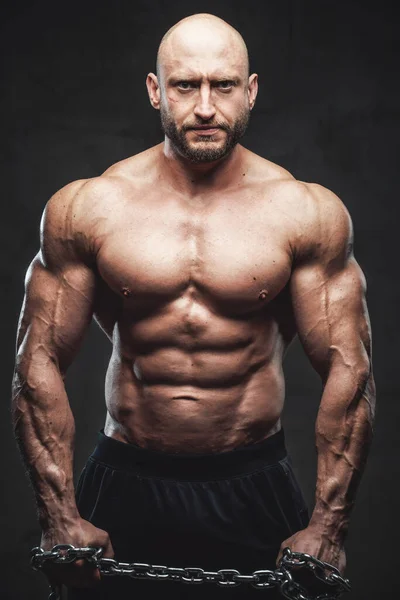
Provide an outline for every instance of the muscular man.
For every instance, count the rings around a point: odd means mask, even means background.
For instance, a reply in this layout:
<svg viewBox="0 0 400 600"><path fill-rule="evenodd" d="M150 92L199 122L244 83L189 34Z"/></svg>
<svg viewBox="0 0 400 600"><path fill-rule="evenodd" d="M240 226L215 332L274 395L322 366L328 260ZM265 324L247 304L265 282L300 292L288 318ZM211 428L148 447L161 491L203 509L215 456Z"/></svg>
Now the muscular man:
<svg viewBox="0 0 400 600"><path fill-rule="evenodd" d="M334 193L316 184L297 182L289 172L239 145L257 96L257 74L249 75L247 49L238 31L212 15L193 15L176 24L163 38L158 54L157 73L146 77L150 103L160 114L166 141L115 165L99 177L71 183L54 195L46 205L41 228L41 248L27 271L25 299L19 326L13 397L13 424L35 491L44 550L58 543L104 547L104 556L124 561L209 569L232 568L248 572L273 567L285 545L345 569L344 539L371 437L375 398L371 361L370 327L365 300L365 280L352 252L352 224L346 208ZM324 385L316 426L318 465L315 506L310 518L286 453L280 419L284 401L283 357L296 333ZM75 494L73 479L74 422L64 386L64 375L76 354L93 315L114 346L105 383L107 417L97 445L81 475ZM46 569L50 580L67 584L71 598L122 598L124 590L142 591L135 599L156 590L162 596L171 585L176 598L248 596L260 592L242 585L230 592L210 584L199 586L106 577L82 561Z"/></svg>

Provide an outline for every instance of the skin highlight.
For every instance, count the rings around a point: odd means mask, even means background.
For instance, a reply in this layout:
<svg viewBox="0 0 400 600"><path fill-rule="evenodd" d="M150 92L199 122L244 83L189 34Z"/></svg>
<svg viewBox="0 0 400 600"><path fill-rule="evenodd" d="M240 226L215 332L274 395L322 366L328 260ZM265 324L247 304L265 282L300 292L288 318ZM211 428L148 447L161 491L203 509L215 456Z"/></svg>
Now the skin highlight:
<svg viewBox="0 0 400 600"><path fill-rule="evenodd" d="M283 357L297 334L311 363L320 376L323 390L316 426L318 465L315 506L309 526L281 543L296 551L307 552L344 570L346 562L344 545L353 504L371 441L375 407L375 388L372 370L371 330L365 298L366 280L354 256L351 217L338 197L322 186L297 181L288 171L250 152L238 142L257 97L257 74L249 75L247 51L238 32L213 15L195 15L177 24L164 38L159 49L157 75L149 73L146 82L151 105L162 114L165 142L112 166L98 178L73 182L58 192L48 201L41 224L41 247L28 269L18 333L12 407L14 430L35 491L44 549L63 542L81 546L103 546L106 558L114 555L109 535L81 518L75 503L72 468L75 426L64 384L67 369L74 360L93 316L113 345L105 386L107 412L105 434L120 441L169 452L218 452L261 441L279 430L284 400ZM100 581L99 572L81 562L48 569L49 579L78 587L91 587Z"/></svg>

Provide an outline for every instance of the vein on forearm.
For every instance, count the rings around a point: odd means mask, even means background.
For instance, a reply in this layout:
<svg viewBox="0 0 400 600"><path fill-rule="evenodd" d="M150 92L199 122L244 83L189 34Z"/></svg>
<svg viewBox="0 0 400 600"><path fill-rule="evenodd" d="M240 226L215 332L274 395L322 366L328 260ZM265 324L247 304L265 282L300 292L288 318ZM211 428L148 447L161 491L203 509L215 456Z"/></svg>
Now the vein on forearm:
<svg viewBox="0 0 400 600"><path fill-rule="evenodd" d="M25 372L16 368L13 384L12 417L15 436L35 494L40 518L52 511L52 506L59 506L53 510L58 510L65 504L72 505L73 497L72 450L75 430L73 418L61 376L55 364L50 359L45 366L36 364L34 374L27 367Z"/></svg>
<svg viewBox="0 0 400 600"><path fill-rule="evenodd" d="M359 375L355 380L342 384L338 383L340 368L327 381L321 402L316 424L316 438L318 453L318 467L316 497L317 508L323 506L332 513L341 512L347 519L355 498L355 493L359 483L366 460L372 435L373 414L371 410L372 401L368 397L368 386L373 387L373 381L370 375Z"/></svg>

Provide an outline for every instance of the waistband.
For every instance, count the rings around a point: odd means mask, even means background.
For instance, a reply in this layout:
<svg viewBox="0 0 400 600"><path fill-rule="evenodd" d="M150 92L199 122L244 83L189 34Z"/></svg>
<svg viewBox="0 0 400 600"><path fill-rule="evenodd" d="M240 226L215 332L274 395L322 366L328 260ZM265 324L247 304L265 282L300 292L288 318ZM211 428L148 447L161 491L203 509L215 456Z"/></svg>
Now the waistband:
<svg viewBox="0 0 400 600"><path fill-rule="evenodd" d="M98 434L98 442L89 459L108 465L110 468L133 472L138 475L159 477L207 480L247 474L277 463L287 456L283 428L281 430L258 443L247 445L228 451L201 454L195 453L172 453L139 447L135 444L122 442L105 435L102 429Z"/></svg>

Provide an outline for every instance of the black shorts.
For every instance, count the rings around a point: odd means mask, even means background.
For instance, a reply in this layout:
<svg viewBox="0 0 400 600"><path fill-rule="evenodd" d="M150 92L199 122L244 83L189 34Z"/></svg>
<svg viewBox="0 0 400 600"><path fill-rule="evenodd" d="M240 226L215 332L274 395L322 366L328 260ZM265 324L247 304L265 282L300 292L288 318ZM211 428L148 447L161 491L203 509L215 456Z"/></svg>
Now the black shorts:
<svg viewBox="0 0 400 600"><path fill-rule="evenodd" d="M173 454L150 450L117 441L100 432L98 443L81 474L76 491L77 502L81 517L109 533L117 560L180 567L198 567L205 570L236 569L245 575L260 569L274 569L281 542L308 525L308 516L305 502L293 472L285 447L283 430L261 442L222 453L204 454ZM258 590L244 583L234 588L223 588L214 583L189 584L173 581L136 580L128 577L106 576L95 590L69 590L68 599L81 599L156 598L171 593L175 599L216 598L259 598L267 594L269 600L280 597L272 590Z"/></svg>

